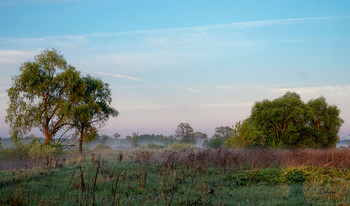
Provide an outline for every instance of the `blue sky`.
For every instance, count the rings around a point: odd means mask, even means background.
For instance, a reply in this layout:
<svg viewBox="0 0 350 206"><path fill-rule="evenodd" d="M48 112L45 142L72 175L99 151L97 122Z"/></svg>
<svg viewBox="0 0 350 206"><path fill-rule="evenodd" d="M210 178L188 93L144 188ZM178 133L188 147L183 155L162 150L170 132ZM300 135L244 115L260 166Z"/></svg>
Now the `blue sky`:
<svg viewBox="0 0 350 206"><path fill-rule="evenodd" d="M136 132L142 133L173 134L179 122L189 122L196 131L205 132L212 135L216 126L232 126L238 121L247 118L254 102L279 97L289 90L298 92L304 101L324 95L329 103L337 105L341 110L341 116L345 121L340 133L341 138L348 138L350 131L350 60L350 2L333 0L283 1L274 0L220 1L139 1L126 0L104 1L82 0L1 0L0 5L0 123L0 136L4 137L8 136L8 127L4 121L7 105L6 89L11 85L11 76L18 75L21 63L30 60L46 48L55 48L63 53L69 64L77 68L84 75L89 73L110 84L113 95L113 106L120 112L120 116L110 120L100 132L110 135L117 131L124 136Z"/></svg>

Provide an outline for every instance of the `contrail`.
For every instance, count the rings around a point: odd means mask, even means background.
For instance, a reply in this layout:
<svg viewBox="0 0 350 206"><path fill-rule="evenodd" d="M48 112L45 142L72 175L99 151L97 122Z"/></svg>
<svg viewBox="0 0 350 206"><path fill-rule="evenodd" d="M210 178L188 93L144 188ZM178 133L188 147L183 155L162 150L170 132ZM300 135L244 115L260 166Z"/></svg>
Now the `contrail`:
<svg viewBox="0 0 350 206"><path fill-rule="evenodd" d="M131 80L138 81L143 81L145 80L129 76L116 74L109 73L99 72L91 72L93 73L105 76L115 77L118 78Z"/></svg>

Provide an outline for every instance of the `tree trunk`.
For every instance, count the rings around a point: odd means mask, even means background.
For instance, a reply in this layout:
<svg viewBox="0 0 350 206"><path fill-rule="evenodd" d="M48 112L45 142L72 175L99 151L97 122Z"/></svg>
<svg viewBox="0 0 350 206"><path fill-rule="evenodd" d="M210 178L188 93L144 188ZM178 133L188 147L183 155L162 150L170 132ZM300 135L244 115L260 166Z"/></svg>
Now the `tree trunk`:
<svg viewBox="0 0 350 206"><path fill-rule="evenodd" d="M49 144L51 140L47 135L46 138L45 144Z"/></svg>
<svg viewBox="0 0 350 206"><path fill-rule="evenodd" d="M46 142L44 143L49 144L51 140L51 136L49 135L48 126L47 124L44 129L45 129L45 134Z"/></svg>
<svg viewBox="0 0 350 206"><path fill-rule="evenodd" d="M79 146L79 153L82 153L83 151L82 145L83 141L83 128L80 133Z"/></svg>

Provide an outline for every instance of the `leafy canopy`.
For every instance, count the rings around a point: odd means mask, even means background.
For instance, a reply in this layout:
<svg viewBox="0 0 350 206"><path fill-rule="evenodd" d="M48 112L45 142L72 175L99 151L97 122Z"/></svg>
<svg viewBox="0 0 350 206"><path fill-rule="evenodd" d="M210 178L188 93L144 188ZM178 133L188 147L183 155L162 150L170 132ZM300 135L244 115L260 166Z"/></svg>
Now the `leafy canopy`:
<svg viewBox="0 0 350 206"><path fill-rule="evenodd" d="M176 131L175 132L175 137L181 141L181 142L189 144L194 143L195 143L195 136L193 128L187 123L180 123L177 127Z"/></svg>
<svg viewBox="0 0 350 206"><path fill-rule="evenodd" d="M227 140L226 144L229 146L236 146L243 147L255 145L278 147L319 147L323 148L328 147L334 147L339 138L338 133L343 121L339 116L341 111L334 105L328 105L324 97L313 99L306 103L303 102L298 94L294 92L288 92L280 98L272 100L264 100L260 102L256 102L252 108L250 117L247 120L237 123L233 131L233 137Z"/></svg>
<svg viewBox="0 0 350 206"><path fill-rule="evenodd" d="M76 71L74 67L68 65L62 54L53 49L51 50L45 50L34 58L34 61L25 62L20 68L21 73L17 76L12 77L13 82L11 88L7 90L8 95L10 100L7 112L6 122L10 124L10 131L12 138L16 138L22 136L30 131L34 127L39 127L44 134L46 139L46 143L50 142L57 132L65 126L67 122L67 115L70 111L71 105L74 102L80 101L81 95L83 91L83 86L80 82L79 72Z"/></svg>
<svg viewBox="0 0 350 206"><path fill-rule="evenodd" d="M118 115L118 111L110 106L112 100L111 95L111 91L109 88L108 84L104 83L99 79L94 78L88 75L88 76L81 78L80 80L84 86L84 91L79 102L73 103L71 111L69 115L69 119L71 127L76 129L80 135L79 148L82 153L82 141L91 142L96 138L97 134L97 128L103 126L109 118L110 116L115 117Z"/></svg>
<svg viewBox="0 0 350 206"><path fill-rule="evenodd" d="M13 77L13 83L11 88L7 91L10 98L9 107L7 110L6 122L10 124L11 133L13 138L20 137L27 133L34 127L39 127L44 134L46 139L46 143L49 143L58 132L65 127L68 129L75 129L80 136L80 147L83 140L90 142L97 136L97 128L103 126L110 116L116 117L119 112L110 106L111 102L111 91L108 85L100 80L89 76L81 77L79 72L73 67L69 65L60 53L53 49L44 51L35 57L33 61L25 62L20 69L21 73L17 76Z"/></svg>

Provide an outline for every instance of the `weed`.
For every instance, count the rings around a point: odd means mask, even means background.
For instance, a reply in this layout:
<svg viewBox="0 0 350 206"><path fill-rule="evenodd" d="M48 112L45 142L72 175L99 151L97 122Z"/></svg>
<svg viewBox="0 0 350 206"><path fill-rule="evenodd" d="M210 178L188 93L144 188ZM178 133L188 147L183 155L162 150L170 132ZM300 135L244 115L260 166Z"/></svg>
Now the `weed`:
<svg viewBox="0 0 350 206"><path fill-rule="evenodd" d="M347 166L349 160L342 158L349 151L303 150L238 149L228 150L222 148L215 150L194 150L184 151L164 150L108 151L101 154L89 153L68 157L63 161L54 157L49 159L49 164L32 169L5 171L0 171L0 205L113 205L279 205L347 205L350 201L349 186L350 170ZM337 163L332 161L341 161Z"/></svg>

